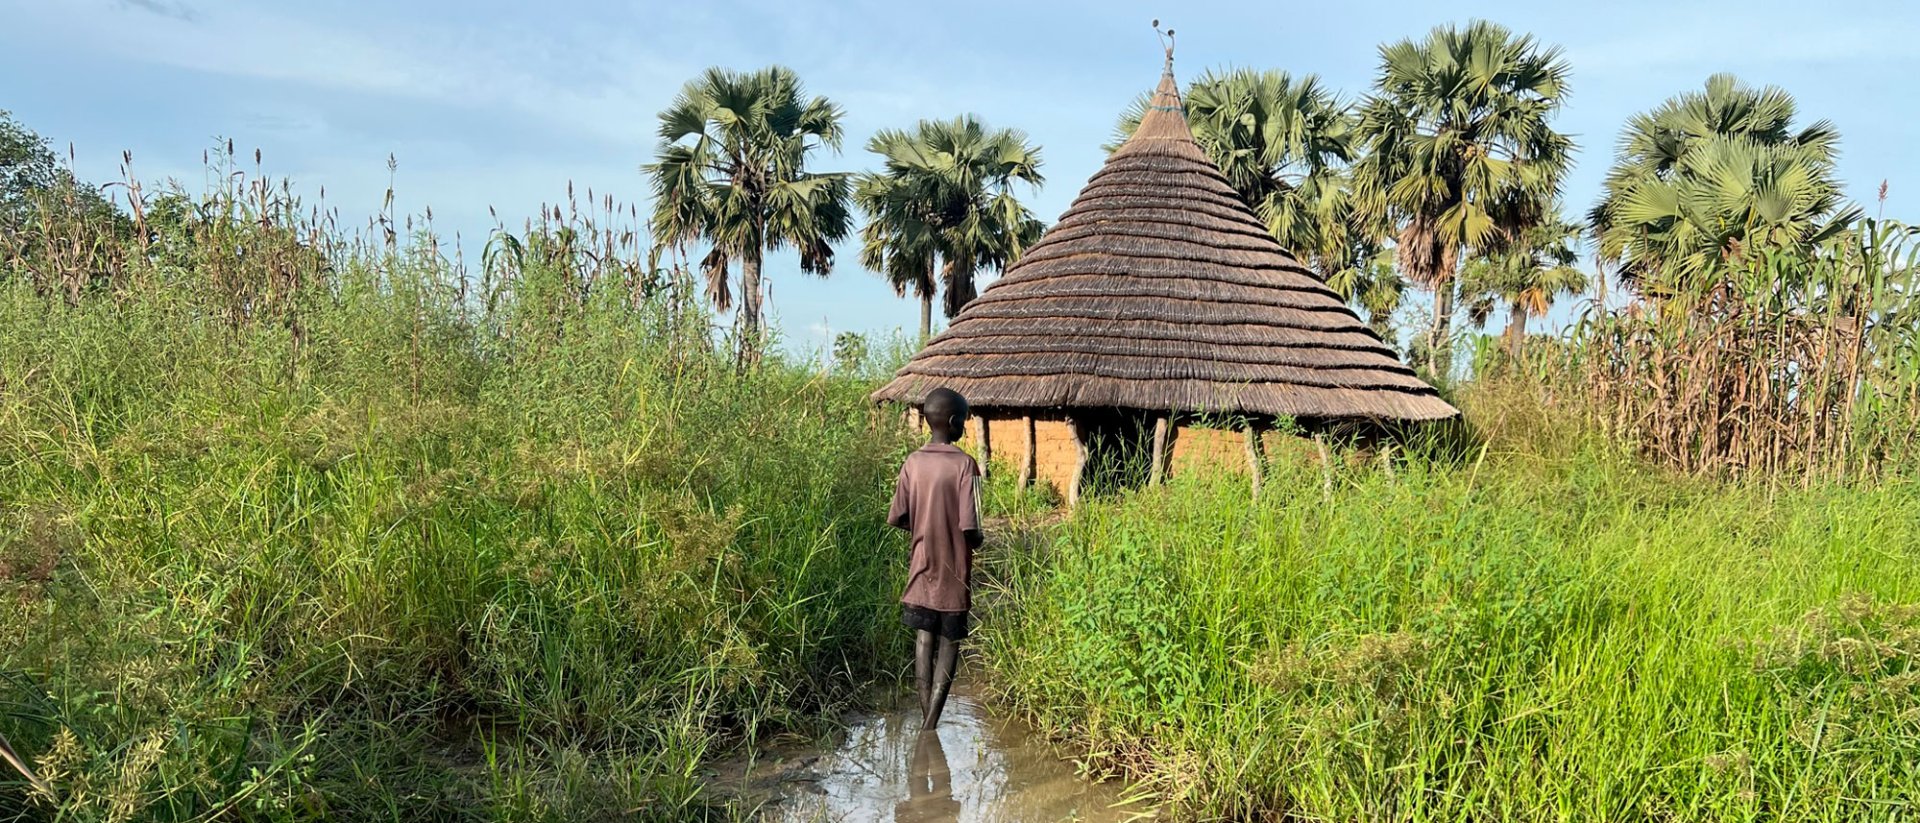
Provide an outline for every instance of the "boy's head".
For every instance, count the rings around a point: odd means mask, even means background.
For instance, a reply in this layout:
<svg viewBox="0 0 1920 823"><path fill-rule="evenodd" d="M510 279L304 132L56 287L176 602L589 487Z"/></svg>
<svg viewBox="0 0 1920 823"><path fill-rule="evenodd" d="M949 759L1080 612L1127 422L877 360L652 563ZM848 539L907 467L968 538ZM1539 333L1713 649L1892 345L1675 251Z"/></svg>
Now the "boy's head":
<svg viewBox="0 0 1920 823"><path fill-rule="evenodd" d="M922 406L922 414L936 441L949 442L959 439L964 433L966 421L970 413L967 401L958 392L942 387L929 392Z"/></svg>

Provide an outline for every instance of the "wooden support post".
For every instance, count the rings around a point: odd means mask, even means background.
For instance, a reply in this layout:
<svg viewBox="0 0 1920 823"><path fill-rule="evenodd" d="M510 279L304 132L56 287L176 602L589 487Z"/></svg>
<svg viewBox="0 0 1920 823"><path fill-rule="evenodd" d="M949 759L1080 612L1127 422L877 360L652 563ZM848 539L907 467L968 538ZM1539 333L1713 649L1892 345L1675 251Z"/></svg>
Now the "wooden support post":
<svg viewBox="0 0 1920 823"><path fill-rule="evenodd" d="M1025 450L1018 473L1018 487L1023 491L1030 487L1035 475L1037 458L1036 449L1036 426L1034 418L1030 415L1024 418L1025 438Z"/></svg>
<svg viewBox="0 0 1920 823"><path fill-rule="evenodd" d="M1163 414L1156 417L1153 433L1149 484L1153 486L1161 485L1165 478L1168 438L1170 424L1168 416Z"/></svg>
<svg viewBox="0 0 1920 823"><path fill-rule="evenodd" d="M1261 436L1263 427L1255 421L1248 420L1246 427L1246 446L1250 469L1252 496L1257 500L1261 494L1264 477L1264 450Z"/></svg>
<svg viewBox="0 0 1920 823"><path fill-rule="evenodd" d="M1076 507L1080 498L1089 456L1089 451L1085 429L1079 418L1069 418L1076 446L1076 462L1067 493L1067 502L1070 508Z"/></svg>
<svg viewBox="0 0 1920 823"><path fill-rule="evenodd" d="M1323 476L1323 495L1330 497L1333 490L1333 476L1332 457L1325 439L1324 434L1316 433L1313 438L1318 452L1320 465Z"/></svg>
<svg viewBox="0 0 1920 823"><path fill-rule="evenodd" d="M990 476L992 460L992 445L990 420L984 417L978 417L980 436L980 468L983 481Z"/></svg>

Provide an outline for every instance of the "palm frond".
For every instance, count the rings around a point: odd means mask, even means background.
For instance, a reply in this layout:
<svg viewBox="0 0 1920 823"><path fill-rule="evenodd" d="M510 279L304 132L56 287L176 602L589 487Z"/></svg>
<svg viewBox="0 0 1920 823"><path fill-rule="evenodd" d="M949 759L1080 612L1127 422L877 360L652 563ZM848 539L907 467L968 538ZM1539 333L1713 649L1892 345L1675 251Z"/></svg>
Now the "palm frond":
<svg viewBox="0 0 1920 823"><path fill-rule="evenodd" d="M854 199L868 219L862 234L862 264L886 277L900 295L929 296L937 289L945 293L945 313L952 318L977 294L976 277L981 270L1005 268L1039 237L1041 226L1012 193L1016 181L1036 187L1042 183L1040 152L1021 131L989 128L971 116L945 120L923 120L911 131L883 130L868 141L868 149L882 157L883 171L861 176L854 188ZM937 284L933 279L936 261L940 264Z"/></svg>

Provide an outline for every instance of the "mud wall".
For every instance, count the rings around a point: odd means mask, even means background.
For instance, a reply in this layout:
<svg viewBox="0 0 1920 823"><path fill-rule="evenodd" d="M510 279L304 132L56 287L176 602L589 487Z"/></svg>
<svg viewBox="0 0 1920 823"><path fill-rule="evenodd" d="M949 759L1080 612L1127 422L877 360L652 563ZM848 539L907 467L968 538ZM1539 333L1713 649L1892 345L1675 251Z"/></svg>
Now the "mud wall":
<svg viewBox="0 0 1920 823"><path fill-rule="evenodd" d="M1065 415L1031 417L988 413L971 418L962 447L979 459L990 438L991 460L987 471L1018 476L1027 458L1027 426L1033 425L1034 482L1048 485L1064 500L1080 459L1072 425ZM1170 433L1167 472L1168 478L1218 472L1244 477L1250 472L1244 431L1175 424ZM1263 432L1262 447L1268 466L1283 461L1319 462L1316 448L1310 439L1274 431Z"/></svg>

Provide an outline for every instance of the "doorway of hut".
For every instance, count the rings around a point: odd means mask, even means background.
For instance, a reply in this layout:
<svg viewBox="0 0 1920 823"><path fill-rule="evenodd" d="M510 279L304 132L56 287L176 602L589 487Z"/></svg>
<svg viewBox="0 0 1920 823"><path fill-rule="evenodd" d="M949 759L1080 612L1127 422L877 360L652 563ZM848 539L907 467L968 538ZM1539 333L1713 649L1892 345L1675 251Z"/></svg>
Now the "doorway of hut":
<svg viewBox="0 0 1920 823"><path fill-rule="evenodd" d="M1151 476L1152 443L1154 416L1143 411L1119 408L1081 410L1076 414L1087 441L1087 465L1084 471L1082 488L1089 494L1107 494L1146 486Z"/></svg>

